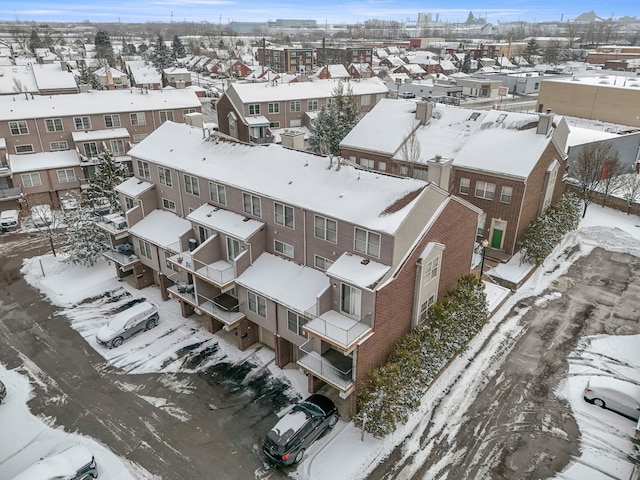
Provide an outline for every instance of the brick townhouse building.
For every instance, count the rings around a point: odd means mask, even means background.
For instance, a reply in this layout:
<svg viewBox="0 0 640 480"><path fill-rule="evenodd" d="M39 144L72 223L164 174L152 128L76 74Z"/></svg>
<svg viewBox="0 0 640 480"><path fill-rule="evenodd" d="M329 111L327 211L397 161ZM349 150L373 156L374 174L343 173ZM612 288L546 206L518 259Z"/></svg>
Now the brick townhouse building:
<svg viewBox="0 0 640 480"><path fill-rule="evenodd" d="M259 64L273 69L279 73L301 73L299 74L310 73L315 67L314 48L260 47L258 50L258 60Z"/></svg>
<svg viewBox="0 0 640 480"><path fill-rule="evenodd" d="M564 192L563 178L566 170L566 143L569 130L564 118L550 113L538 114L524 114L496 110L478 111L439 104L401 100L382 100L341 142L342 156L364 168L433 181L448 191L464 198L484 212L478 225L478 241L489 240L488 254L503 259L514 254L527 226Z"/></svg>
<svg viewBox="0 0 640 480"><path fill-rule="evenodd" d="M17 199L26 197L30 204L47 203L58 206L61 195L80 188L82 181L91 179L93 159L107 147L120 161L129 162L128 151L132 145L139 142L167 120L184 123L186 113L201 112L201 102L191 89L157 91L136 89L108 91L93 91L74 94L43 96L18 94L10 96L0 96L0 202L15 204Z"/></svg>
<svg viewBox="0 0 640 480"><path fill-rule="evenodd" d="M283 84L276 81L268 83L231 83L217 104L219 127L221 132L244 142L261 144L274 142L273 129L304 127L312 129L312 123L317 113L331 97L340 80L327 79ZM389 89L378 77L343 82L345 94L350 87L362 114L368 112L381 99L387 97Z"/></svg>
<svg viewBox="0 0 640 480"><path fill-rule="evenodd" d="M278 367L294 362L308 374L310 393L323 388L345 403L344 412L355 413L355 388L371 369L384 363L399 337L424 320L427 308L456 285L457 278L470 272L479 209L429 182L369 172L346 165L330 165L327 158L273 145L265 147L220 141L198 128L167 122L131 150L135 175L116 188L126 214L104 229L111 233L114 249L105 254L115 265L119 276L131 272L138 288L156 282L166 294L179 300L184 317L195 313L205 319L213 332L223 329L236 332L239 350L259 342L274 349ZM130 249L124 254L122 243Z"/></svg>

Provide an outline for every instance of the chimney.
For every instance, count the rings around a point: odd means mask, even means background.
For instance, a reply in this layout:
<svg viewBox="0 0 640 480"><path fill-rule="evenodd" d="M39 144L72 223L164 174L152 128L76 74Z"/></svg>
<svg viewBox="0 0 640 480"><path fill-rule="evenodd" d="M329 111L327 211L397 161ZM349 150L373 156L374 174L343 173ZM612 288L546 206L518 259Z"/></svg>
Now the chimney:
<svg viewBox="0 0 640 480"><path fill-rule="evenodd" d="M296 130L286 130L281 133L281 146L297 150L304 150L304 133L300 131Z"/></svg>
<svg viewBox="0 0 640 480"><path fill-rule="evenodd" d="M553 124L553 120L554 116L551 112L551 109L547 109L545 113L538 113L539 120L536 133L542 135L548 135L550 132Z"/></svg>
<svg viewBox="0 0 640 480"><path fill-rule="evenodd" d="M428 181L435 184L447 192L449 191L449 184L453 159L449 158L444 158L440 155L436 155L433 159L427 160L428 174Z"/></svg>
<svg viewBox="0 0 640 480"><path fill-rule="evenodd" d="M184 115L184 118L187 125L203 128L204 127L203 114L200 112L193 112Z"/></svg>
<svg viewBox="0 0 640 480"><path fill-rule="evenodd" d="M431 118L433 114L434 103L426 101L415 102L417 106L416 111L416 117L420 122L421 125L425 125Z"/></svg>

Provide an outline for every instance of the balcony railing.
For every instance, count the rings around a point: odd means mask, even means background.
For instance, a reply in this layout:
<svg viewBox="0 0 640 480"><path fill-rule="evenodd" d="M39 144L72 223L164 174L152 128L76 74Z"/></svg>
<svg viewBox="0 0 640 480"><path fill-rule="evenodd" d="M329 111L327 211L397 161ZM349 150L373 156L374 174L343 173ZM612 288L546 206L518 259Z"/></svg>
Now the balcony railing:
<svg viewBox="0 0 640 480"><path fill-rule="evenodd" d="M216 261L210 264L206 264L194 258L190 250L180 251L180 245L174 243L166 248L175 254L169 257L169 261L178 267L188 272L210 281L220 287L225 286L236 279L235 265L223 260Z"/></svg>
<svg viewBox="0 0 640 480"><path fill-rule="evenodd" d="M269 144L274 142L274 136L270 135L264 137L260 137L250 136L250 142L256 144Z"/></svg>
<svg viewBox="0 0 640 480"><path fill-rule="evenodd" d="M0 199L11 199L18 198L22 195L22 190L20 186L16 187L2 188L0 188Z"/></svg>
<svg viewBox="0 0 640 480"><path fill-rule="evenodd" d="M354 383L353 374L352 359L343 355L335 350L330 350L323 355L311 350L311 340L299 347L299 357L297 364L323 380L339 388L344 391L348 390ZM348 365L351 361L351 366Z"/></svg>
<svg viewBox="0 0 640 480"><path fill-rule="evenodd" d="M132 268L133 264L139 261L139 258L135 254L131 253L123 253L116 250L109 249L103 252L103 256L108 259L113 261L120 266L120 268L124 271Z"/></svg>
<svg viewBox="0 0 640 480"><path fill-rule="evenodd" d="M210 299L204 296L200 295L197 296L198 302L198 308L207 313L217 320L221 322L227 327L233 326L246 316L240 312L240 305L237 299L227 294L222 294L214 299Z"/></svg>
<svg viewBox="0 0 640 480"><path fill-rule="evenodd" d="M171 296L184 300L193 306L197 306L196 299L192 286L189 288L184 288L182 284L178 284L171 286L167 289Z"/></svg>
<svg viewBox="0 0 640 480"><path fill-rule="evenodd" d="M11 172L10 168L6 165L0 165L0 177L2 177L11 176Z"/></svg>
<svg viewBox="0 0 640 480"><path fill-rule="evenodd" d="M302 328L310 334L316 336L321 337L333 345L346 350L351 349L358 341L372 330L370 313L357 320L342 314L336 311L331 310L324 313L320 316L314 318Z"/></svg>

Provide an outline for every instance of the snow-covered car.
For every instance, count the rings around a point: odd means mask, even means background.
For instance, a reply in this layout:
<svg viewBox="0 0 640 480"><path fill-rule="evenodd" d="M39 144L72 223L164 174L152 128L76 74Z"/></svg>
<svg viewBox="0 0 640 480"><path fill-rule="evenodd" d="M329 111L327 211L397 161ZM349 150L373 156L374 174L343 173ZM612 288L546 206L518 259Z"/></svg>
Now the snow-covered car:
<svg viewBox="0 0 640 480"><path fill-rule="evenodd" d="M5 210L0 213L0 226L2 231L6 231L17 228L19 224L19 212L14 209L9 210Z"/></svg>
<svg viewBox="0 0 640 480"><path fill-rule="evenodd" d="M158 324L159 316L157 308L153 303L146 301L142 301L119 313L105 325L100 328L96 334L96 339L99 344L108 348L115 348L120 346L124 340L140 332L152 329Z"/></svg>
<svg viewBox="0 0 640 480"><path fill-rule="evenodd" d="M2 402L6 397L7 391L6 387L2 381L0 381L0 405Z"/></svg>
<svg viewBox="0 0 640 480"><path fill-rule="evenodd" d="M13 480L88 480L98 478L97 464L92 453L88 448L79 445L71 447L56 455L42 459L13 478Z"/></svg>
<svg viewBox="0 0 640 480"><path fill-rule="evenodd" d="M593 377L590 378L584 391L584 400L588 402L604 409L608 409L620 414L638 421L640 417L640 386L634 384L623 380L611 377Z"/></svg>
<svg viewBox="0 0 640 480"><path fill-rule="evenodd" d="M43 204L41 205L35 205L31 207L31 219L35 227L43 227L49 225L53 222L53 213L50 205Z"/></svg>

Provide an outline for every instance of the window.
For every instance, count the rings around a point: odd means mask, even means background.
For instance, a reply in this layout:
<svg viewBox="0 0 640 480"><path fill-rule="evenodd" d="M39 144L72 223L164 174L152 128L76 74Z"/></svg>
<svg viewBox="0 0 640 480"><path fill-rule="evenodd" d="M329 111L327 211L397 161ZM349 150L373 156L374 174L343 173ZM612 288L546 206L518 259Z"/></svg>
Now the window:
<svg viewBox="0 0 640 480"><path fill-rule="evenodd" d="M335 220L329 219L315 214L314 223L314 233L315 237L334 243L338 242L337 241L337 223Z"/></svg>
<svg viewBox="0 0 640 480"><path fill-rule="evenodd" d="M435 295L431 295L427 300L422 303L419 316L420 314L419 322L421 323L425 321L427 317L428 310L435 302Z"/></svg>
<svg viewBox="0 0 640 480"><path fill-rule="evenodd" d="M59 170L55 173L57 173L58 182L61 183L66 183L75 182L76 178L75 171L72 169L65 169L63 170Z"/></svg>
<svg viewBox="0 0 640 480"><path fill-rule="evenodd" d="M408 166L406 165L400 165L399 168L399 175L404 176L408 176L409 171L408 170Z"/></svg>
<svg viewBox="0 0 640 480"><path fill-rule="evenodd" d="M91 124L90 117L86 116L83 116L79 117L74 117L74 121L75 129L78 130L87 130L91 129Z"/></svg>
<svg viewBox="0 0 640 480"><path fill-rule="evenodd" d="M45 119L45 123L46 131L49 132L58 132L63 131L63 126L62 119L60 118L53 118L49 119Z"/></svg>
<svg viewBox="0 0 640 480"><path fill-rule="evenodd" d="M143 140L149 135L147 134L134 134L133 137L133 142L135 143L139 143Z"/></svg>
<svg viewBox="0 0 640 480"><path fill-rule="evenodd" d="M491 200L494 198L495 189L495 185L487 182L481 181L476 181L475 197Z"/></svg>
<svg viewBox="0 0 640 480"><path fill-rule="evenodd" d="M9 122L9 127L12 135L25 135L29 133L27 123L26 121L13 121Z"/></svg>
<svg viewBox="0 0 640 480"><path fill-rule="evenodd" d="M235 259L239 256L240 252L240 245L239 241L231 237L227 237L227 260L231 262L235 261Z"/></svg>
<svg viewBox="0 0 640 480"><path fill-rule="evenodd" d="M423 269L423 285L427 285L429 283L438 276L439 261L439 257L435 257L430 261L426 263Z"/></svg>
<svg viewBox="0 0 640 480"><path fill-rule="evenodd" d="M211 237L212 233L210 229L199 225L198 228L198 234L200 242L201 243L202 243Z"/></svg>
<svg viewBox="0 0 640 480"><path fill-rule="evenodd" d="M280 109L280 104L279 102L275 102L273 103L269 103L268 106L268 113L271 114L277 114L280 112L279 107Z"/></svg>
<svg viewBox="0 0 640 480"><path fill-rule="evenodd" d="M34 145L29 144L27 145L16 145L15 149L17 154L26 153L30 153L34 151L33 146Z"/></svg>
<svg viewBox="0 0 640 480"><path fill-rule="evenodd" d="M118 139L116 140L112 140L110 141L111 151L114 155L122 155L125 153L124 148L124 143L122 139Z"/></svg>
<svg viewBox="0 0 640 480"><path fill-rule="evenodd" d="M358 252L366 254L377 258L380 254L380 244L381 238L379 234L356 227L355 228L354 249Z"/></svg>
<svg viewBox="0 0 640 480"><path fill-rule="evenodd" d="M248 309L262 317L266 318L266 300L265 298L254 293L250 291L247 293L248 297Z"/></svg>
<svg viewBox="0 0 640 480"><path fill-rule="evenodd" d="M413 171L412 172L412 178L421 180L426 181L428 181L428 171L427 169L414 167Z"/></svg>
<svg viewBox="0 0 640 480"><path fill-rule="evenodd" d="M146 125L146 117L144 112L139 112L137 113L131 113L130 116L131 125L135 126L140 125Z"/></svg>
<svg viewBox="0 0 640 480"><path fill-rule="evenodd" d="M371 95L362 95L361 98L361 106L367 106L371 105Z"/></svg>
<svg viewBox="0 0 640 480"><path fill-rule="evenodd" d="M298 315L294 312L288 310L287 315L287 324L288 330L302 337L307 338L307 333L302 330L302 327L309 321L303 316Z"/></svg>
<svg viewBox="0 0 640 480"><path fill-rule="evenodd" d="M511 203L512 195L512 191L513 191L512 187L507 186L502 186L500 200L503 203Z"/></svg>
<svg viewBox="0 0 640 480"><path fill-rule="evenodd" d="M139 246L141 255L149 259L153 258L152 257L151 249L151 245L147 242L141 239L139 239Z"/></svg>
<svg viewBox="0 0 640 480"><path fill-rule="evenodd" d="M360 318L361 314L361 290L346 284L342 284L341 289L341 312L353 317Z"/></svg>
<svg viewBox="0 0 640 480"><path fill-rule="evenodd" d="M185 190L186 192L195 196L199 196L199 187L198 178L185 174L184 177Z"/></svg>
<svg viewBox="0 0 640 480"><path fill-rule="evenodd" d="M378 170L382 172L385 172L386 170L386 162L384 161L379 161L378 164Z"/></svg>
<svg viewBox="0 0 640 480"><path fill-rule="evenodd" d="M182 110L182 114L183 116L191 113L195 113L198 111L195 109L191 108L189 109L184 109Z"/></svg>
<svg viewBox="0 0 640 480"><path fill-rule="evenodd" d="M176 213L176 205L173 201L163 198L162 201L163 209Z"/></svg>
<svg viewBox="0 0 640 480"><path fill-rule="evenodd" d="M50 147L51 151L59 151L68 149L68 145L66 141L55 141L57 142L52 142L50 143Z"/></svg>
<svg viewBox="0 0 640 480"><path fill-rule="evenodd" d="M470 184L470 179L468 178L461 178L460 181L459 193L464 195L468 195L469 194Z"/></svg>
<svg viewBox="0 0 640 480"><path fill-rule="evenodd" d="M243 193L243 208L245 213L258 217L261 217L261 201L260 197L245 193Z"/></svg>
<svg viewBox="0 0 640 480"><path fill-rule="evenodd" d="M318 110L318 100L314 100L316 99L312 100L308 100L307 105L307 110L311 111L315 111Z"/></svg>
<svg viewBox="0 0 640 480"><path fill-rule="evenodd" d="M302 120L300 119L291 119L289 123L290 127L293 128L299 127L302 126Z"/></svg>
<svg viewBox="0 0 640 480"><path fill-rule="evenodd" d="M173 264L174 263L169 262L169 258L172 256L171 252L165 250L164 254L165 258L165 263L167 268L175 272L179 272L181 270Z"/></svg>
<svg viewBox="0 0 640 480"><path fill-rule="evenodd" d="M314 259L314 265L319 269L325 271L334 263L330 260L315 254Z"/></svg>
<svg viewBox="0 0 640 480"><path fill-rule="evenodd" d="M373 160L369 159L361 158L360 160L360 164L363 168L368 169L374 169L375 165Z"/></svg>
<svg viewBox="0 0 640 480"><path fill-rule="evenodd" d="M166 121L172 121L174 120L173 111L161 111L159 112L160 118L160 122L162 123Z"/></svg>
<svg viewBox="0 0 640 480"><path fill-rule="evenodd" d="M291 101L290 104L290 112L300 112L301 110L301 102L297 100L295 101Z"/></svg>
<svg viewBox="0 0 640 480"><path fill-rule="evenodd" d="M21 175L21 180L22 186L27 188L29 187L42 186L41 178L39 173L28 173Z"/></svg>
<svg viewBox="0 0 640 480"><path fill-rule="evenodd" d="M249 107L249 115L259 115L260 113L260 104L251 104L247 107Z"/></svg>
<svg viewBox="0 0 640 480"><path fill-rule="evenodd" d="M87 143L83 143L84 153L85 151L85 156L90 157L88 158L95 157L98 155L97 145L96 142L85 142Z"/></svg>
<svg viewBox="0 0 640 480"><path fill-rule="evenodd" d="M294 228L294 211L292 207L278 203L274 203L274 209L275 223L281 225L286 226L290 228Z"/></svg>
<svg viewBox="0 0 640 480"><path fill-rule="evenodd" d="M169 187L172 187L172 182L171 171L167 168L159 166L158 165L158 169L159 181L160 183Z"/></svg>
<svg viewBox="0 0 640 480"><path fill-rule="evenodd" d="M150 179L150 170L148 162L145 162L141 160L138 160L137 163L138 172L139 176L145 179Z"/></svg>
<svg viewBox="0 0 640 480"><path fill-rule="evenodd" d="M274 240L274 250L277 252L289 257L293 258L294 256L294 247L291 245L278 240Z"/></svg>
<svg viewBox="0 0 640 480"><path fill-rule="evenodd" d="M484 232L486 221L486 213L483 212L479 217L477 227L477 231L476 235L481 237L484 236Z"/></svg>
<svg viewBox="0 0 640 480"><path fill-rule="evenodd" d="M104 119L105 127L108 128L121 127L120 117L119 114L114 114L110 115L104 115Z"/></svg>
<svg viewBox="0 0 640 480"><path fill-rule="evenodd" d="M209 182L209 186L210 198L212 202L217 203L222 205L226 205L226 190L224 185L218 184L213 182Z"/></svg>
<svg viewBox="0 0 640 480"><path fill-rule="evenodd" d="M125 203L125 211L127 211L133 208L134 206L134 202L133 198L129 197L130 196L126 196L124 197Z"/></svg>

